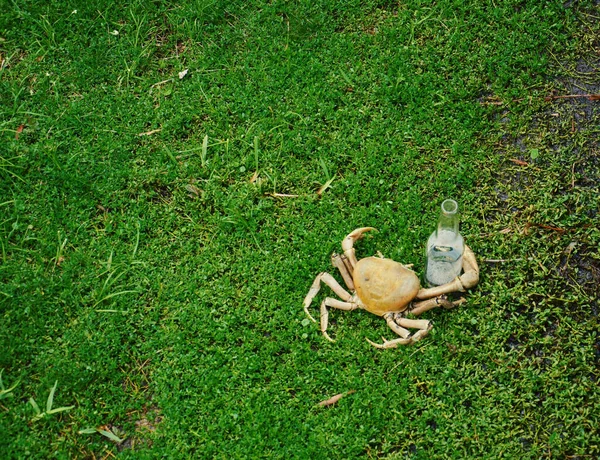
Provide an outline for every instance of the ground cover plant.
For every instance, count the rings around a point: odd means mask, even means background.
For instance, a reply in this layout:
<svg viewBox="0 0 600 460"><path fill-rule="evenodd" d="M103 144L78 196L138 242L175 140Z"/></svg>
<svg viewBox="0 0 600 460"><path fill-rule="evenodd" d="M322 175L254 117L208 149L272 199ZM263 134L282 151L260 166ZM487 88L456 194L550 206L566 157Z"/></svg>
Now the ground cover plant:
<svg viewBox="0 0 600 460"><path fill-rule="evenodd" d="M0 422L1 458L158 458L311 458L595 458L600 454L598 306L599 258L598 178L599 8L597 2L443 0L438 2L366 0L122 2L10 1L0 11ZM366 224L380 230L357 245L360 256L381 253L423 271L423 246L436 221L440 203L453 196L463 208L462 235L480 258L481 282L458 310L426 313L436 327L427 339L411 347L380 352L364 340L392 336L382 320L365 312L331 312L330 333L338 341L329 344L302 312L302 301L316 273L329 269L329 256L348 232ZM345 395L334 404L318 405L339 393Z"/></svg>

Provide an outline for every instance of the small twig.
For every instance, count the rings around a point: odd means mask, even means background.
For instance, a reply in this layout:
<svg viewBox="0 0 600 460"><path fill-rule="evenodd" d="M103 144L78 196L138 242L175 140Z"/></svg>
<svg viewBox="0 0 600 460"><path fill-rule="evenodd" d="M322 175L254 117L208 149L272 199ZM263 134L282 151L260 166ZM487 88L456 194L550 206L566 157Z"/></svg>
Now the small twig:
<svg viewBox="0 0 600 460"><path fill-rule="evenodd" d="M587 98L591 101L596 101L600 100L600 94L570 94L568 95L550 95L543 98L546 101L551 101L559 99ZM493 100L489 101L480 102L481 105L486 106L488 105L499 106L506 104L506 101L497 101ZM514 99L509 102L515 103L522 102L527 98L520 98L518 99Z"/></svg>
<svg viewBox="0 0 600 460"><path fill-rule="evenodd" d="M528 162L521 160L513 158L511 158L508 160L518 165L523 166L528 166L529 164Z"/></svg>
<svg viewBox="0 0 600 460"><path fill-rule="evenodd" d="M576 164L580 161L577 161L573 163L571 171L572 177L571 184L571 188L572 190L575 186L575 168Z"/></svg>
<svg viewBox="0 0 600 460"><path fill-rule="evenodd" d="M565 229L549 225L543 224L538 224L530 222L527 222L524 230L526 234L527 232L530 227L538 227L543 229L550 230L560 233L564 233L568 230Z"/></svg>
<svg viewBox="0 0 600 460"><path fill-rule="evenodd" d="M518 259L485 259L484 261L487 263L499 263L510 262L521 261L524 259L520 258L516 258Z"/></svg>
<svg viewBox="0 0 600 460"><path fill-rule="evenodd" d="M168 79L166 80L165 80L155 83L150 86L150 88L152 88L168 83L172 81L172 79Z"/></svg>
<svg viewBox="0 0 600 460"><path fill-rule="evenodd" d="M592 101L599 100L600 100L600 94L572 94L568 95L556 95L546 96L543 100L550 101L560 99L582 98L586 98Z"/></svg>
<svg viewBox="0 0 600 460"><path fill-rule="evenodd" d="M109 458L109 457L113 458L117 458L116 457L108 448L105 448L106 456L102 459L105 460Z"/></svg>
<svg viewBox="0 0 600 460"><path fill-rule="evenodd" d="M563 229L558 227L542 224L537 224L538 227L549 230L555 231L561 233L567 232L566 231L566 229Z"/></svg>
<svg viewBox="0 0 600 460"><path fill-rule="evenodd" d="M338 394L326 400L322 401L317 404L317 406L322 407L324 407L332 405L338 402L341 398L350 394L355 393L355 390L350 390L346 392Z"/></svg>
<svg viewBox="0 0 600 460"><path fill-rule="evenodd" d="M272 193L271 193L268 194L268 195L273 197L290 198L294 198L299 197L299 195L293 194Z"/></svg>
<svg viewBox="0 0 600 460"><path fill-rule="evenodd" d="M137 136L149 136L153 134L155 134L163 130L161 129L163 128L158 128L153 130L137 134L139 135Z"/></svg>
<svg viewBox="0 0 600 460"><path fill-rule="evenodd" d="M411 354L408 358L399 362L393 367L388 371L385 374L386 376L402 364L408 359L409 360L418 352L423 351L421 350L429 345L429 343L427 343L414 351Z"/></svg>

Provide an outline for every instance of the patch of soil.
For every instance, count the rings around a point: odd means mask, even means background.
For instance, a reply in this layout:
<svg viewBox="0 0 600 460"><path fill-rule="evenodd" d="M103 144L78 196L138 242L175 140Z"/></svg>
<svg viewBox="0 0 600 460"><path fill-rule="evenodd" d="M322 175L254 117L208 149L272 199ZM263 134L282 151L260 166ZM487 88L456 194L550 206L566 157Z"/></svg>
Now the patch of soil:
<svg viewBox="0 0 600 460"><path fill-rule="evenodd" d="M513 120L519 122L519 129L511 128L510 133L502 137L496 151L505 158L504 167L494 172L497 212L485 214L488 220L499 221L509 213L524 229L525 235L529 229L557 236L569 235L572 241L566 243L562 255L556 258L554 267L547 266L564 279L566 284L577 286L593 299L600 295L600 255L588 240L589 228L597 227L600 190L600 34L596 33L597 25L595 15L582 14L582 25L579 40L585 47L578 57L563 60L556 63L554 80L549 82L555 88L544 98L529 102L538 108L524 126L520 125L525 119L520 112L514 112L491 94L486 97L480 103L497 106L496 120L508 127ZM543 184L557 199L553 200L554 206L565 208L572 218L561 218L561 222L572 222L572 228L559 228L551 222L535 222L535 214L527 215L529 206L541 210L545 205L535 191Z"/></svg>

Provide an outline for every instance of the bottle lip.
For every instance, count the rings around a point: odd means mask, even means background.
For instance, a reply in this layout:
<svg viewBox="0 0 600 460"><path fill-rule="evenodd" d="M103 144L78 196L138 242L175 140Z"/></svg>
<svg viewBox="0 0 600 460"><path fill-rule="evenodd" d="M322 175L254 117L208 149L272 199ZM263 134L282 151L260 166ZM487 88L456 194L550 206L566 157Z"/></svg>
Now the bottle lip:
<svg viewBox="0 0 600 460"><path fill-rule="evenodd" d="M447 199L442 202L441 209L444 214L453 215L457 213L458 211L458 204L455 200L449 199Z"/></svg>

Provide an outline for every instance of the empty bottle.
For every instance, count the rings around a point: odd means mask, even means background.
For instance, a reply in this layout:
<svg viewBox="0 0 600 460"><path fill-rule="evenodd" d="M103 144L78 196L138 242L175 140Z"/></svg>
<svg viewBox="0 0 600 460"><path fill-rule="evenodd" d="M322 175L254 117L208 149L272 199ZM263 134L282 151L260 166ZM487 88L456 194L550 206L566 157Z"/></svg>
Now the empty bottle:
<svg viewBox="0 0 600 460"><path fill-rule="evenodd" d="M425 278L429 286L438 286L452 281L460 274L462 267L462 259L464 248L463 238L459 232L459 220L458 205L456 201L448 199L441 204L441 213L439 219L437 228L432 234L428 240L426 250L427 265Z"/></svg>

